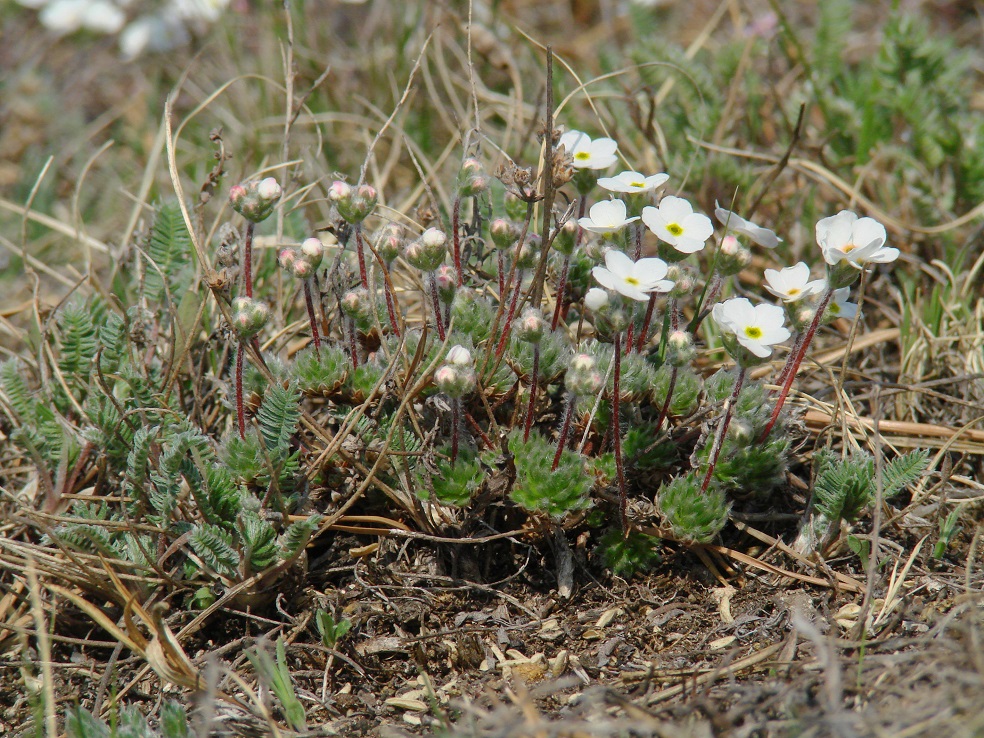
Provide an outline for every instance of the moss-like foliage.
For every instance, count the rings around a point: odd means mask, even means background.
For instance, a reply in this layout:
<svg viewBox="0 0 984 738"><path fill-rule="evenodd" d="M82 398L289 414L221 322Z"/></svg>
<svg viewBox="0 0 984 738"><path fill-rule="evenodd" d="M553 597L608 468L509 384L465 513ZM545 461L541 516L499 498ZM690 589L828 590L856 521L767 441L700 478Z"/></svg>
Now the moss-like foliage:
<svg viewBox="0 0 984 738"><path fill-rule="evenodd" d="M660 539L635 531L630 532L627 538L621 530L614 529L607 532L600 541L597 548L607 568L617 576L629 578L638 572L642 573L648 571L660 561Z"/></svg>
<svg viewBox="0 0 984 738"><path fill-rule="evenodd" d="M523 442L521 432L513 432L508 439L508 446L515 459L517 477L510 495L515 502L530 512L544 512L557 520L570 513L585 509L590 505L589 494L595 481L586 469L583 457L575 452L564 449L557 470L551 470L556 448L545 438L536 433L531 434L528 441Z"/></svg>
<svg viewBox="0 0 984 738"><path fill-rule="evenodd" d="M417 483L416 494L422 499L429 499L432 490L434 497L442 504L460 507L466 506L480 486L484 478L484 472L474 451L468 447L460 450L455 464L452 465L449 456L450 452L447 448L436 463L436 473L429 472L422 464L418 465L416 473Z"/></svg>
<svg viewBox="0 0 984 738"><path fill-rule="evenodd" d="M306 395L327 395L333 393L343 385L351 370L351 360L344 349L334 344L326 344L321 346L320 355L311 348L302 351L295 358L292 370L300 388Z"/></svg>
<svg viewBox="0 0 984 738"><path fill-rule="evenodd" d="M684 541L707 542L713 539L723 528L727 522L730 511L730 505L722 489L712 487L702 494L700 490L700 480L693 472L674 479L661 487L657 499L657 505L671 527L675 536Z"/></svg>

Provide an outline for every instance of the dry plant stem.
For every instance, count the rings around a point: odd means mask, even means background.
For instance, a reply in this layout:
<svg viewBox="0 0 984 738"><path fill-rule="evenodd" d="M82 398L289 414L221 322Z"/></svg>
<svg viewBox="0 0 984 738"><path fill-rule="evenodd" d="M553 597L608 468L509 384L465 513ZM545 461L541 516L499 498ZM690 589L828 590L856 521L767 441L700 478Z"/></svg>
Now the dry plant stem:
<svg viewBox="0 0 984 738"><path fill-rule="evenodd" d="M710 313L710 309L705 309L705 305L712 304L716 298L723 284L723 279L716 271L712 278L712 281L708 289L704 300L700 303L699 312L694 318L690 328L690 333L695 334L706 316Z"/></svg>
<svg viewBox="0 0 984 738"><path fill-rule="evenodd" d="M524 425L524 442L528 441L529 436L533 420L535 402L538 384L538 378L540 358L540 346L537 342L533 347L533 362L531 382L529 393L529 398Z"/></svg>
<svg viewBox="0 0 984 738"><path fill-rule="evenodd" d="M457 284L459 287L463 286L463 274L461 264L460 222L460 217L461 195L456 193L452 208L452 221L451 225L453 245L453 255L454 265L457 275Z"/></svg>
<svg viewBox="0 0 984 738"><path fill-rule="evenodd" d="M390 279L387 269L384 273L384 294L389 318L393 332L398 338L400 335L400 331L396 316L395 304L392 292L390 286Z"/></svg>
<svg viewBox="0 0 984 738"><path fill-rule="evenodd" d="M565 255L560 276L557 287L556 298L556 304L551 326L551 331L556 329L562 316L566 312L564 308L571 255ZM587 209L587 197L581 194L578 199L578 219L584 217ZM577 251L580 245L583 235L583 229L579 226L576 231L574 247L572 253Z"/></svg>
<svg viewBox="0 0 984 738"><path fill-rule="evenodd" d="M617 332L615 336L614 355L613 393L612 404L612 427L617 477L619 492L619 507L622 530L624 534L628 536L627 503L627 496L622 451L620 421L620 371L622 347L622 339L621 332Z"/></svg>
<svg viewBox="0 0 984 738"><path fill-rule="evenodd" d="M822 297L812 321L802 339L802 343L794 355L787 374L782 384L781 390L772 414L769 421L758 440L760 444L766 441L778 418L799 368L817 330L835 290L828 286Z"/></svg>
<svg viewBox="0 0 984 738"><path fill-rule="evenodd" d="M733 409L738 400L746 375L746 368L741 366L731 395L727 401L723 418L714 439L708 461L708 467L701 486L701 493L706 492L712 478L714 469L723 445L723 440L731 420Z"/></svg>
<svg viewBox="0 0 984 738"><path fill-rule="evenodd" d="M555 471L558 466L569 435L574 412L576 404L576 395L569 392L567 398L563 421L558 440L558 445L552 465L551 471Z"/></svg>
<svg viewBox="0 0 984 738"><path fill-rule="evenodd" d="M436 279L434 274L429 274L428 279L432 303L435 317L435 322L440 339L443 343L446 337L446 334L442 314L437 284Z"/></svg>
<svg viewBox="0 0 984 738"><path fill-rule="evenodd" d="M320 348L321 344L316 315L313 300L310 280L304 280L303 287L304 287L305 301L311 327L313 342L316 354L320 360Z"/></svg>
<svg viewBox="0 0 984 738"><path fill-rule="evenodd" d="M357 329L354 319L349 318L347 322L348 323L349 345L350 353L353 369L358 369L358 364L357 337L356 335Z"/></svg>
<svg viewBox="0 0 984 738"><path fill-rule="evenodd" d="M363 288L368 289L368 278L363 245L362 230L362 223L359 222L354 225L354 231L358 261L360 270L360 275Z"/></svg>
<svg viewBox="0 0 984 738"><path fill-rule="evenodd" d="M244 242L243 267L243 285L246 298L252 298L253 294L252 265L252 250L255 226L254 221L248 221Z"/></svg>
<svg viewBox="0 0 984 738"><path fill-rule="evenodd" d="M243 388L244 343L240 340L237 346L235 376L236 405L238 430L241 438L245 438L245 422Z"/></svg>

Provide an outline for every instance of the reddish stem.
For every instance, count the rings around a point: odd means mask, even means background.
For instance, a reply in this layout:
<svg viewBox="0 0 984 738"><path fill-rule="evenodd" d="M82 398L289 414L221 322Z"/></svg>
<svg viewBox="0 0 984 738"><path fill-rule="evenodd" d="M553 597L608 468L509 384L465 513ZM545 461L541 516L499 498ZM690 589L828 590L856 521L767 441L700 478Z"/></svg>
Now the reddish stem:
<svg viewBox="0 0 984 738"><path fill-rule="evenodd" d="M451 463L452 469L455 465L458 453L459 441L459 432L461 405L461 399L456 397L451 400L452 406L452 436Z"/></svg>
<svg viewBox="0 0 984 738"><path fill-rule="evenodd" d="M505 288L505 276L504 272L505 268L505 260L504 251L501 249L497 249L497 256L499 299L502 300L504 296Z"/></svg>
<svg viewBox="0 0 984 738"><path fill-rule="evenodd" d="M435 276L432 274L428 277L430 284L430 289L435 317L435 321L439 336L442 343L446 338L446 334L441 311L439 295Z"/></svg>
<svg viewBox="0 0 984 738"><path fill-rule="evenodd" d="M622 343L621 331L615 334L614 355L612 414L612 426L617 477L619 492L619 507L622 530L627 536L628 530L627 507L627 495L622 452L620 421L620 378Z"/></svg>
<svg viewBox="0 0 984 738"><path fill-rule="evenodd" d="M474 418L470 413L466 412L464 414L466 420L482 441L486 448L492 449L494 446L491 440L488 436L482 429Z"/></svg>
<svg viewBox="0 0 984 738"><path fill-rule="evenodd" d="M350 353L353 369L358 369L358 364L357 337L356 335L357 329L354 319L350 318L348 321L349 345Z"/></svg>
<svg viewBox="0 0 984 738"><path fill-rule="evenodd" d="M241 340L237 345L235 379L235 384L238 430L241 438L245 438L245 417L243 391L244 344Z"/></svg>
<svg viewBox="0 0 984 738"><path fill-rule="evenodd" d="M731 420L733 409L738 400L744 381L746 373L746 368L741 366L732 393L726 404L725 414L715 436L709 458L708 468L702 483L701 490L702 495L706 491L710 483L723 444L723 440Z"/></svg>
<svg viewBox="0 0 984 738"><path fill-rule="evenodd" d="M556 292L556 303L551 325L551 330L555 330L559 323L563 310L569 274L570 262L570 256L565 254Z"/></svg>
<svg viewBox="0 0 984 738"><path fill-rule="evenodd" d="M559 464L564 449L565 449L576 404L576 397L573 393L569 393L567 400L564 417L558 441L558 445L553 462L551 467L551 471L555 471Z"/></svg>
<svg viewBox="0 0 984 738"><path fill-rule="evenodd" d="M634 344L633 338L634 330L634 324L630 321L627 327L626 336L625 347L624 351L626 356L632 351Z"/></svg>
<svg viewBox="0 0 984 738"><path fill-rule="evenodd" d="M642 327L639 334L636 348L638 352L642 352L645 346L655 307L657 297L657 293L653 292L650 295Z"/></svg>
<svg viewBox="0 0 984 738"><path fill-rule="evenodd" d="M501 358L507 344L522 288L523 270L517 268L515 276L515 282L503 330L497 347L495 356L497 361Z"/></svg>
<svg viewBox="0 0 984 738"><path fill-rule="evenodd" d="M759 444L764 443L768 437L778 418L800 366L819 326L833 293L833 289L829 287L825 291L812 321L803 337L802 341L794 355L782 385L781 391L769 421L758 440Z"/></svg>
<svg viewBox="0 0 984 738"><path fill-rule="evenodd" d="M642 242L644 225L637 223L634 228L635 245L634 254L634 260L637 261L642 257Z"/></svg>
<svg viewBox="0 0 984 738"><path fill-rule="evenodd" d="M801 331L797 336L784 364L782 370L776 380L775 384L782 385L787 377L793 362L794 358L800 347L803 340L803 334Z"/></svg>
<svg viewBox="0 0 984 738"><path fill-rule="evenodd" d="M243 269L243 284L246 297L252 298L253 294L252 265L252 256L255 225L254 221L248 221L244 242Z"/></svg>
<svg viewBox="0 0 984 738"><path fill-rule="evenodd" d="M672 394L674 392L678 374L678 367L674 366L671 370L670 380L668 385L666 397L655 425L657 431L668 414L671 403Z"/></svg>
<svg viewBox="0 0 984 738"><path fill-rule="evenodd" d="M528 441L533 419L534 407L538 384L538 377L540 358L540 347L538 342L533 347L533 362L529 401L528 404L524 426L524 442Z"/></svg>
<svg viewBox="0 0 984 738"><path fill-rule="evenodd" d="M316 355L320 358L320 346L321 344L319 331L317 325L317 321L310 284L309 280L304 280L303 284L305 297L306 306L309 318Z"/></svg>

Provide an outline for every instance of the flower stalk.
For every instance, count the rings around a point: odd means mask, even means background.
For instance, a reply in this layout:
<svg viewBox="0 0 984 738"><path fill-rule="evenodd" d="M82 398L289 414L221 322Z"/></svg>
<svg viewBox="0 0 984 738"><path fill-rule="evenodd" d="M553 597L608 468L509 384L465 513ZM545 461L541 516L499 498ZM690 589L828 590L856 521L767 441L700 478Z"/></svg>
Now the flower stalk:
<svg viewBox="0 0 984 738"><path fill-rule="evenodd" d="M708 460L708 467L701 485L701 494L706 492L713 476L713 473L723 445L723 441L732 417L733 409L738 400L743 386L747 371L745 365L740 365L738 375L731 395L726 402L723 418L716 433Z"/></svg>

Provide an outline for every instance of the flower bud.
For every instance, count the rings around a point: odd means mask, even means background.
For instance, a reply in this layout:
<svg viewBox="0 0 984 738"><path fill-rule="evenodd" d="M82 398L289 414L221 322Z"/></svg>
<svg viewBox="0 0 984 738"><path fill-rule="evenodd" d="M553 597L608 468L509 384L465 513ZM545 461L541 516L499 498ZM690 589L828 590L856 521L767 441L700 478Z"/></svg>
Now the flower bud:
<svg viewBox="0 0 984 738"><path fill-rule="evenodd" d="M566 256L572 255L576 241L576 235L579 227L575 218L569 218L559 229L554 239L553 244L554 248L560 253Z"/></svg>
<svg viewBox="0 0 984 738"><path fill-rule="evenodd" d="M293 271L293 265L297 258L297 253L295 249L287 247L281 250L278 255L278 265L286 271L291 272Z"/></svg>
<svg viewBox="0 0 984 738"><path fill-rule="evenodd" d="M230 189L230 203L237 212L249 221L256 223L260 222L269 216L282 194L282 190L276 179L269 177L258 182L250 181L235 186Z"/></svg>
<svg viewBox="0 0 984 738"><path fill-rule="evenodd" d="M341 301L341 308L344 313L357 321L361 321L371 314L371 310L372 304L368 293L366 289L360 287L349 291L344 294Z"/></svg>
<svg viewBox="0 0 984 738"><path fill-rule="evenodd" d="M519 237L519 230L517 226L509 220L502 218L496 218L490 224L490 236L496 248L501 249L507 249L511 247Z"/></svg>
<svg viewBox="0 0 984 738"><path fill-rule="evenodd" d="M749 265L752 259L751 252L743 246L735 236L729 234L722 239L717 260L717 271L723 276L730 276L736 274Z"/></svg>
<svg viewBox="0 0 984 738"><path fill-rule="evenodd" d="M603 289L595 287L589 289L585 296L584 301L585 307L597 314L602 312L609 306L610 300L609 293Z"/></svg>
<svg viewBox="0 0 984 738"><path fill-rule="evenodd" d="M245 297L239 297L232 301L232 327L241 340L246 340L252 338L262 329L269 319L270 312L266 304L254 299Z"/></svg>
<svg viewBox="0 0 984 738"><path fill-rule="evenodd" d="M524 270L533 269L537 264L542 241L539 235L530 233L521 248L517 260L517 269Z"/></svg>
<svg viewBox="0 0 984 738"><path fill-rule="evenodd" d="M746 447L751 445L756 439L751 426L748 422L735 418L729 426L727 435L740 447Z"/></svg>
<svg viewBox="0 0 984 738"><path fill-rule="evenodd" d="M597 363L591 355L581 353L575 355L571 361L565 377L565 385L569 391L578 396L586 396L596 394L602 386L603 378L600 372L596 370Z"/></svg>
<svg viewBox="0 0 984 738"><path fill-rule="evenodd" d="M527 208L527 204L513 193L507 192L504 199L504 206L508 217L515 221L525 220Z"/></svg>
<svg viewBox="0 0 984 738"><path fill-rule="evenodd" d="M463 197L473 197L478 195L488 189L489 179L485 173L480 162L474 158L468 158L463 162L459 175L459 194Z"/></svg>
<svg viewBox="0 0 984 738"><path fill-rule="evenodd" d="M446 256L446 235L437 228L429 228L415 241L408 245L404 252L404 257L412 266L425 272L433 272L440 266Z"/></svg>
<svg viewBox="0 0 984 738"><path fill-rule="evenodd" d="M300 279L306 279L312 276L315 270L311 263L305 258L296 258L292 264L292 272L294 276Z"/></svg>
<svg viewBox="0 0 984 738"><path fill-rule="evenodd" d="M439 390L453 398L459 398L467 394L474 389L476 382L476 375L471 366L464 366L445 364L435 372L434 381Z"/></svg>
<svg viewBox="0 0 984 738"><path fill-rule="evenodd" d="M696 353L692 336L686 331L679 330L671 332L668 337L666 347L666 359L668 364L675 367L682 367L688 365L692 360Z"/></svg>
<svg viewBox="0 0 984 738"><path fill-rule="evenodd" d="M390 223L382 228L377 234L376 241L376 249L383 261L388 265L392 263L400 253L404 242L403 227L395 223Z"/></svg>
<svg viewBox="0 0 984 738"><path fill-rule="evenodd" d="M378 197L375 189L366 183L355 188L343 182L335 181L329 188L328 198L335 203L339 214L347 222L353 224L360 223L365 220L376 206Z"/></svg>
<svg viewBox="0 0 984 738"><path fill-rule="evenodd" d="M301 253L307 262L311 265L312 269L317 269L320 265L322 261L324 253L324 246L319 238L315 237L310 237L302 242L300 248Z"/></svg>
<svg viewBox="0 0 984 738"><path fill-rule="evenodd" d="M542 340L546 329L546 322L543 318L541 313L537 308L529 307L523 311L521 316L515 325L515 329L517 336L520 340L528 343L537 344Z"/></svg>
<svg viewBox="0 0 984 738"><path fill-rule="evenodd" d="M449 350L446 358L446 362L451 365L459 367L463 367L472 366L473 360L470 351L461 345L454 345Z"/></svg>
<svg viewBox="0 0 984 738"><path fill-rule="evenodd" d="M667 273L666 278L674 283L673 289L672 287L667 296L672 299L678 299L690 295L694 290L696 286L696 277L693 269L681 264L674 264L669 266Z"/></svg>
<svg viewBox="0 0 984 738"><path fill-rule="evenodd" d="M434 278L437 289L439 301L443 304L449 305L453 302L457 286L457 272L452 266L443 264L434 272Z"/></svg>

